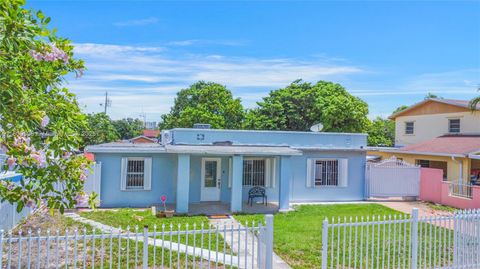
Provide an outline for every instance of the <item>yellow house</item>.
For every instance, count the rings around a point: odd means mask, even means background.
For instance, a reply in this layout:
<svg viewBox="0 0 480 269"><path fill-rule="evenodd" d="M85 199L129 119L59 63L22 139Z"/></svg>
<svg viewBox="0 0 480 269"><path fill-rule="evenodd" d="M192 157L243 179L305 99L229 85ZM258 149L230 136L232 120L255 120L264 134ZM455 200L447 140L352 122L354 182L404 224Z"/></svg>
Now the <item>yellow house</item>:
<svg viewBox="0 0 480 269"><path fill-rule="evenodd" d="M427 99L389 117L396 122L395 148L369 148L368 156L380 159L389 158L394 156L407 162L419 165L423 167L438 168L443 170L445 180L466 182L476 178L480 178L480 116L479 107L473 113L468 107L468 101L462 100L440 99Z"/></svg>

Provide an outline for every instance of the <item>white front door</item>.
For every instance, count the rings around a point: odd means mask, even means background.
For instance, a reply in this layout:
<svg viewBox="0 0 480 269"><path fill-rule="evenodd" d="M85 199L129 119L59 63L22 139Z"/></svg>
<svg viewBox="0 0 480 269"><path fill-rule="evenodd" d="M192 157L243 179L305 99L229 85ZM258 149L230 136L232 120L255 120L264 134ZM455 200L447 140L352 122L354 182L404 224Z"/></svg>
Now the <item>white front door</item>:
<svg viewBox="0 0 480 269"><path fill-rule="evenodd" d="M220 199L221 170L221 158L202 158L201 179L201 201L219 201Z"/></svg>

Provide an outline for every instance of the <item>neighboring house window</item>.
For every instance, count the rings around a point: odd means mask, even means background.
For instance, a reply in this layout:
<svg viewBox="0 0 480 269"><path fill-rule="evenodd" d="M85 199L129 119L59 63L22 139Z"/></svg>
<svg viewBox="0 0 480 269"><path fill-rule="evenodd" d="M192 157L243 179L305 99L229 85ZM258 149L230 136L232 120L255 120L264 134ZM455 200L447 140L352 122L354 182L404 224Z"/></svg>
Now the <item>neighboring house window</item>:
<svg viewBox="0 0 480 269"><path fill-rule="evenodd" d="M414 134L414 122L405 122L405 134Z"/></svg>
<svg viewBox="0 0 480 269"><path fill-rule="evenodd" d="M338 186L338 160L316 160L315 163L315 168L314 185L317 186Z"/></svg>
<svg viewBox="0 0 480 269"><path fill-rule="evenodd" d="M449 119L449 123L448 127L449 129L449 133L460 133L460 119Z"/></svg>
<svg viewBox="0 0 480 269"><path fill-rule="evenodd" d="M348 184L348 159L307 159L307 187L322 187L327 186L342 187L346 187Z"/></svg>
<svg viewBox="0 0 480 269"><path fill-rule="evenodd" d="M276 158L247 158L249 157L243 159L243 175L242 186L258 186L270 188L275 188L276 172ZM229 188L231 187L233 174L232 173L233 167L232 158L229 161L229 173L228 184Z"/></svg>
<svg viewBox="0 0 480 269"><path fill-rule="evenodd" d="M425 168L429 168L430 166L430 161L428 160L416 160L416 165L418 165Z"/></svg>
<svg viewBox="0 0 480 269"><path fill-rule="evenodd" d="M122 179L121 190L150 190L151 180L151 158L137 157L127 157L122 159Z"/></svg>

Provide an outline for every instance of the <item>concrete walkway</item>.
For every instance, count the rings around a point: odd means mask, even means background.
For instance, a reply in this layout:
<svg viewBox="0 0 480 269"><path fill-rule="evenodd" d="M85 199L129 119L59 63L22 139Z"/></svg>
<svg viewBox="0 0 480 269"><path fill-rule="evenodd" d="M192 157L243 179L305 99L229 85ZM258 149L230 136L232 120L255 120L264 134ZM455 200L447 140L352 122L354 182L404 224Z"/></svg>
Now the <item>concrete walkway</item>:
<svg viewBox="0 0 480 269"><path fill-rule="evenodd" d="M221 234L229 246L237 254L240 259L240 268L257 268L258 247L257 249L258 238L256 234L250 231L248 232L242 231L237 233L231 233L227 232L225 235ZM219 228L226 227L232 227L236 228L239 227L244 228L244 226L239 222L232 217L226 219L210 219L209 221L212 226L218 226ZM289 265L275 253L273 253L273 259L272 264L274 269L292 269Z"/></svg>

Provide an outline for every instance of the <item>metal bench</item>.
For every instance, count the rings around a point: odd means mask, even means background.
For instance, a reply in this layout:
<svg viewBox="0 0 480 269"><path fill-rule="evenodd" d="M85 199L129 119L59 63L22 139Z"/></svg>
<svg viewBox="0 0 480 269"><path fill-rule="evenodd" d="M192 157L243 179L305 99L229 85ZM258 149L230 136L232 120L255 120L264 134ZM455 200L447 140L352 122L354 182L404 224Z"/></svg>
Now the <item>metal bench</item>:
<svg viewBox="0 0 480 269"><path fill-rule="evenodd" d="M256 187L251 188L248 193L248 202L246 202L252 206L253 204L253 199L259 197L261 197L263 200L263 204L266 205L267 205L267 198L266 191L264 188L256 186Z"/></svg>

